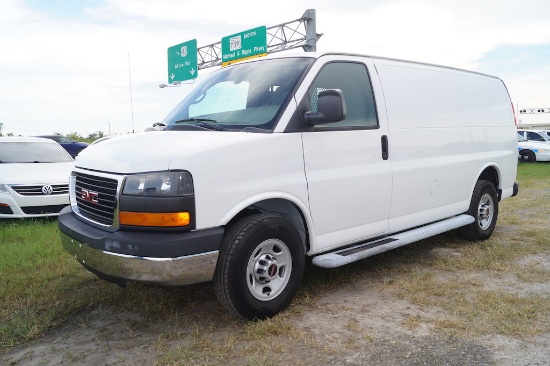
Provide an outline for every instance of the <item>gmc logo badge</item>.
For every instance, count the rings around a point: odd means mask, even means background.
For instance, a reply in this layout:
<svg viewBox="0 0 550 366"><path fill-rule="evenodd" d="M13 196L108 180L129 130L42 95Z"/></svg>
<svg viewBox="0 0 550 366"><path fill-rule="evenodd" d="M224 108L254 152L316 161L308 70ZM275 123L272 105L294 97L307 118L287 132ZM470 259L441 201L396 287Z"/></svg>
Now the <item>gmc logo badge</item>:
<svg viewBox="0 0 550 366"><path fill-rule="evenodd" d="M90 191L86 189L82 189L81 192L81 198L86 201L93 203L98 203L97 199L98 195L98 193L93 191Z"/></svg>

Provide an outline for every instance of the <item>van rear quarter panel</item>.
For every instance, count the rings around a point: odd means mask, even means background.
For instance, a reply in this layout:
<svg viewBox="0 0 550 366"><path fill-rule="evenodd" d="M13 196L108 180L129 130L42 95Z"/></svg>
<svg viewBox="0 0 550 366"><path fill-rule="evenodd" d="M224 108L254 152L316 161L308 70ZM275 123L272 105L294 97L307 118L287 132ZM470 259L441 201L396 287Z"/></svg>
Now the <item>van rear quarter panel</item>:
<svg viewBox="0 0 550 366"><path fill-rule="evenodd" d="M381 82L387 111L389 131L390 156L393 172L393 194L390 212L389 232L398 231L465 212L468 208L474 185L480 174L486 167L493 166L499 174L500 187L496 189L503 189L505 197L509 196L516 176L517 162L517 142L510 99L504 84L499 78L449 68L392 60L374 59Z"/></svg>

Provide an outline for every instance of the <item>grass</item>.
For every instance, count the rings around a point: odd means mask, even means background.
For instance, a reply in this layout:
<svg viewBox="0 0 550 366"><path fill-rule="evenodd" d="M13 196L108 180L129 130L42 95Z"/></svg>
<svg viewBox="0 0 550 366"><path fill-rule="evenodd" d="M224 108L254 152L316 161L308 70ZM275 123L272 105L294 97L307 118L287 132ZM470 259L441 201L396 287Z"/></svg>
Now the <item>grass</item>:
<svg viewBox="0 0 550 366"><path fill-rule="evenodd" d="M454 250L457 255L441 257L431 256L422 258L401 256L398 250L386 255L395 257L391 266L384 267L384 280L379 283L379 288L392 292L398 297L420 306L432 306L444 309L451 317L437 320L435 325L441 330L451 334L467 334L471 335L498 334L528 339L534 336L550 332L550 299L547 293L538 294L536 288L529 292L529 285L550 282L550 270L535 263L526 263L521 259L542 253L550 253L550 228L547 221L550 216L550 177L548 164L519 164L518 179L520 183L520 196L501 202L500 216L496 231L488 241L473 243L461 240L450 233L426 240L415 247L424 254L432 248L441 246L442 238L446 241L445 247ZM518 283L522 285L510 289L505 283ZM501 283L500 287L490 288L492 282Z"/></svg>
<svg viewBox="0 0 550 366"><path fill-rule="evenodd" d="M373 291L386 291L416 306L441 308L445 315L436 317L410 316L403 321L405 328L413 329L428 321L436 331L452 335L475 335L496 334L527 338L550 332L550 300L547 295L537 293L535 285L550 282L550 270L528 259L550 251L548 220L550 213L550 183L549 164L519 164L518 175L520 195L502 202L497 230L490 240L477 243L467 242L449 233L337 269L307 268L302 289L289 309L277 316L264 322L243 322L226 313L217 302L209 283L176 288L132 284L124 290L99 279L84 269L62 249L56 220L0 220L0 353L34 339L50 329L66 324L69 318L85 326L94 322L89 312L97 309L115 314L126 312L140 315L126 320L125 327L128 332L141 331L161 334L153 343L159 365L216 364L270 365L276 363L300 364L285 352L291 342L294 352L313 353L322 358L374 340L375 336L367 332L356 339L346 341L344 349L326 345L311 336L308 331L295 325L293 318L323 310L316 300L319 294L368 279ZM357 322L350 320L343 325L347 331L361 335L364 331ZM432 250L443 247L457 255L436 255ZM509 288L507 283L522 283L521 288Z"/></svg>
<svg viewBox="0 0 550 366"><path fill-rule="evenodd" d="M0 222L0 301L3 305L0 309L0 346L4 347L18 344L33 339L48 329L59 325L67 315L95 303L96 299L108 296L112 292L105 288L94 288L89 285L95 281L93 277L83 272L61 247L56 220L9 220Z"/></svg>

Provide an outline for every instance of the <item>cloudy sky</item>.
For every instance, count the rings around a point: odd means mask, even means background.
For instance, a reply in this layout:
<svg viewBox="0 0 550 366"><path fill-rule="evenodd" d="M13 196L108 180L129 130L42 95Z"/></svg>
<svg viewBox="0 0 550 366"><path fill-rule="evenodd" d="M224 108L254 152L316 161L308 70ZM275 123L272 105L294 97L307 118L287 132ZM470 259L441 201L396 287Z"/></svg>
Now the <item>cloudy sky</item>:
<svg viewBox="0 0 550 366"><path fill-rule="evenodd" d="M317 46L318 51L342 51L428 62L478 71L499 76L507 85L514 105L520 108L550 108L550 0L368 0L314 0L243 1L153 0L2 0L0 7L0 119L4 134L28 135L78 132L82 137L97 131L119 133L142 130L161 120L190 88L161 88L157 85L167 82L167 48L196 37L199 47L220 41L222 37L263 25L268 27L300 18L306 9L316 9L318 33L324 33ZM534 116L541 121L550 122L550 114ZM203 77L209 71L201 70Z"/></svg>

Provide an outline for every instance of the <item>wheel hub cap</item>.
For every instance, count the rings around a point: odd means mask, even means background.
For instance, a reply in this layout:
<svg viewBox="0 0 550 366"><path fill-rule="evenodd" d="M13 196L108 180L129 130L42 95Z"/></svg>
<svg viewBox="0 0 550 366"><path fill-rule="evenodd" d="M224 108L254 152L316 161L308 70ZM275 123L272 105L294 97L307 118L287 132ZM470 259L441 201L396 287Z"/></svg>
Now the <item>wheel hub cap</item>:
<svg viewBox="0 0 550 366"><path fill-rule="evenodd" d="M249 259L246 271L247 286L252 296L261 301L268 301L273 299L284 291L291 276L292 270L292 256L288 247L285 243L278 239L268 239L258 245Z"/></svg>
<svg viewBox="0 0 550 366"><path fill-rule="evenodd" d="M278 269L277 264L277 260L270 254L263 254L256 262L254 270L256 281L263 284L268 283L277 275Z"/></svg>
<svg viewBox="0 0 550 366"><path fill-rule="evenodd" d="M491 197L487 194L482 197L479 205L478 214L479 223L480 227L484 230L488 228L491 224L493 220L493 215L492 206L493 202Z"/></svg>

